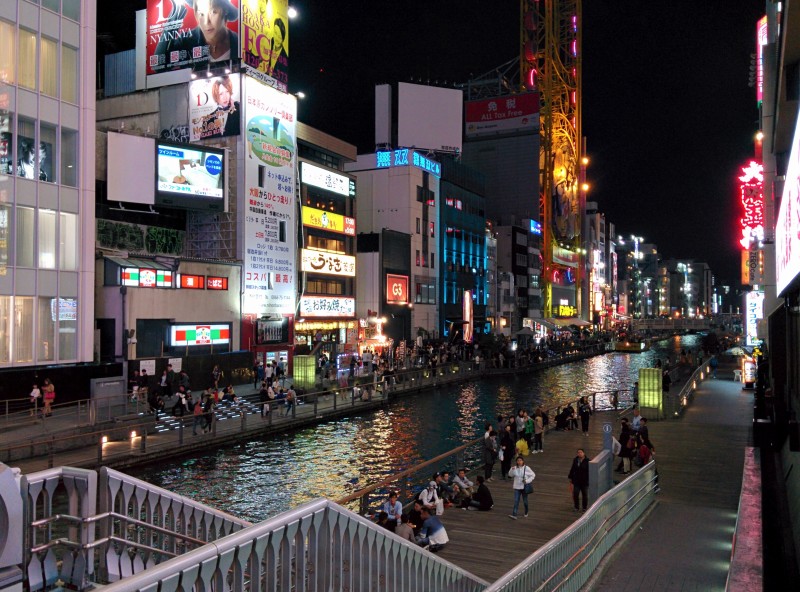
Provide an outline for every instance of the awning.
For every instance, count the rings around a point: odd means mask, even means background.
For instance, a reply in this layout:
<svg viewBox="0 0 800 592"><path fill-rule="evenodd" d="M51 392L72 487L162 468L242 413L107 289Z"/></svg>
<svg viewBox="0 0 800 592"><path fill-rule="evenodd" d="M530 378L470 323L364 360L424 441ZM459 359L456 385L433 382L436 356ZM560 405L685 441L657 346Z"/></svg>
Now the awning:
<svg viewBox="0 0 800 592"><path fill-rule="evenodd" d="M112 257L105 257L105 259L124 268L130 268L149 269L171 271L172 268L163 264L159 263L154 260L147 259Z"/></svg>
<svg viewBox="0 0 800 592"><path fill-rule="evenodd" d="M555 330L559 328L558 325L553 322L552 323L552 319L532 319L533 323L541 325L552 330Z"/></svg>
<svg viewBox="0 0 800 592"><path fill-rule="evenodd" d="M556 326L552 328L566 328L572 326L582 327L591 326L591 323L579 318L549 318L545 320Z"/></svg>

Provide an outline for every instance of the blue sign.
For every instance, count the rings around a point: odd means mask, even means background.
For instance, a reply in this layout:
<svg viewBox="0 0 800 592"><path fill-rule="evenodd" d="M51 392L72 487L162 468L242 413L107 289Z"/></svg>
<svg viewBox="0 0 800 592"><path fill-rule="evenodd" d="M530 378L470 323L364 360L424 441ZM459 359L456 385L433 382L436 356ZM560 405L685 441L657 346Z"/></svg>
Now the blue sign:
<svg viewBox="0 0 800 592"><path fill-rule="evenodd" d="M217 156L212 154L207 157L205 163L206 170L213 175L219 175L222 171L222 163L221 159Z"/></svg>
<svg viewBox="0 0 800 592"><path fill-rule="evenodd" d="M530 220L530 231L532 234L541 235L542 233L542 226L539 222L534 220Z"/></svg>
<svg viewBox="0 0 800 592"><path fill-rule="evenodd" d="M428 158L423 154L407 148L403 148L392 151L380 151L376 153L376 168L386 168L412 165L425 171L433 174L437 177L441 175L441 164Z"/></svg>

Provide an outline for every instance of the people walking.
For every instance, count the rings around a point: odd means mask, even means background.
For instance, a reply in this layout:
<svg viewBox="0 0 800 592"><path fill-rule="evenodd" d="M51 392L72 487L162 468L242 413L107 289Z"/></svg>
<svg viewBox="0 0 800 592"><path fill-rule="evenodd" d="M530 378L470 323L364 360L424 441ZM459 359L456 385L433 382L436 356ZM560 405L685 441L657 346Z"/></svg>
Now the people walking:
<svg viewBox="0 0 800 592"><path fill-rule="evenodd" d="M484 464L484 477L486 481L492 481L493 467L498 456L498 446L496 438L496 432L490 428L488 431L488 436L484 438L483 444L484 444L482 459Z"/></svg>
<svg viewBox="0 0 800 592"><path fill-rule="evenodd" d="M534 454L540 453L544 453L543 446L544 420L544 415L541 409L537 409L534 420L534 445L533 450Z"/></svg>
<svg viewBox="0 0 800 592"><path fill-rule="evenodd" d="M508 477L513 479L514 499L513 513L508 516L516 521L520 499L522 499L524 504L524 517L527 518L529 513L528 494L533 492L532 483L535 478L535 474L533 470L525 464L522 456L516 456L516 466L512 468L508 471Z"/></svg>
<svg viewBox="0 0 800 592"><path fill-rule="evenodd" d="M576 457L573 460L571 468L569 472L568 477L572 494L574 509L576 511L586 511L588 502L589 469L589 459L586 457L584 449L578 448ZM579 508L579 494L581 498L581 505Z"/></svg>
<svg viewBox="0 0 800 592"><path fill-rule="evenodd" d="M626 418L621 419L622 426L619 438L620 449L619 453L620 461L615 471L625 474L629 473L631 469L631 460L635 447L635 442L633 438L633 434L630 429Z"/></svg>
<svg viewBox="0 0 800 592"><path fill-rule="evenodd" d="M589 436L589 424L590 418L592 414L592 409L587 400L586 397L581 397L579 405L578 413L580 417L581 422L582 432L584 436Z"/></svg>

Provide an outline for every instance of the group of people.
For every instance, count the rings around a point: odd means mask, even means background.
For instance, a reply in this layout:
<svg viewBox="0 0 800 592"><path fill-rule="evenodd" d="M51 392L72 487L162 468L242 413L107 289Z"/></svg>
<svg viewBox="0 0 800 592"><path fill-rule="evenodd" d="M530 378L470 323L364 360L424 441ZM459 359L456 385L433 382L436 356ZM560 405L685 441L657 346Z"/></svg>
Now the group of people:
<svg viewBox="0 0 800 592"><path fill-rule="evenodd" d="M638 467L647 464L653 456L654 448L649 436L649 430L646 417L642 417L639 409L635 407L631 421L626 418L621 419L621 429L619 437L614 439L612 452L620 459L615 471L625 474L631 472L634 466Z"/></svg>
<svg viewBox="0 0 800 592"><path fill-rule="evenodd" d="M277 383L263 380L259 392L259 401L261 418L264 419L269 417L273 405L283 406L283 416L288 416L292 414L298 402L296 390L291 385L288 390L281 387L277 387Z"/></svg>
<svg viewBox="0 0 800 592"><path fill-rule="evenodd" d="M543 438L546 427L549 423L548 413L538 406L531 417L525 409L519 409L516 415L504 416L498 414L496 427L489 422L485 423L482 456L484 468L484 480L492 481L494 466L498 459L501 464L501 479L507 479L513 460L517 455L525 456L531 453L536 454L544 452L543 443Z"/></svg>
<svg viewBox="0 0 800 592"><path fill-rule="evenodd" d="M47 417L52 415L52 406L55 400L56 395L54 386L50 379L44 379L41 389L38 385L38 383L34 383L29 397L30 407L30 415Z"/></svg>
<svg viewBox="0 0 800 592"><path fill-rule="evenodd" d="M253 368L254 388L259 389L261 384L265 382L271 387L274 382L278 382L285 377L286 369L286 362L282 356L279 361L272 360L265 363L259 360L255 364Z"/></svg>

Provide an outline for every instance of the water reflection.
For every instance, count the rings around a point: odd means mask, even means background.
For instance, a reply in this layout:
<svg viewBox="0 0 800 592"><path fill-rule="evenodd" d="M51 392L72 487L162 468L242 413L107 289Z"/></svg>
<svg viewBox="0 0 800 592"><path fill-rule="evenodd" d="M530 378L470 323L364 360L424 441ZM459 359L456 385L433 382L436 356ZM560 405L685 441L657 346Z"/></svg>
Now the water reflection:
<svg viewBox="0 0 800 592"><path fill-rule="evenodd" d="M591 392L631 388L640 368L654 366L656 359L674 358L681 348L693 348L699 345L698 335L657 343L650 351L638 354L610 354L547 369L538 373L500 379L490 379L436 389L399 400L388 407L368 414L329 422L264 439L230 446L195 457L130 471L135 476L252 521L260 521L318 496L336 499L458 446L480 435L485 421L494 419L498 413L512 413L521 407L531 409L540 404L551 407ZM426 478L406 480L406 488Z"/></svg>

